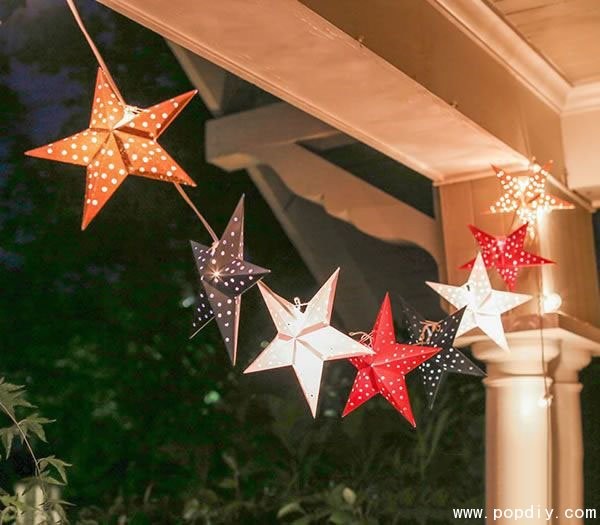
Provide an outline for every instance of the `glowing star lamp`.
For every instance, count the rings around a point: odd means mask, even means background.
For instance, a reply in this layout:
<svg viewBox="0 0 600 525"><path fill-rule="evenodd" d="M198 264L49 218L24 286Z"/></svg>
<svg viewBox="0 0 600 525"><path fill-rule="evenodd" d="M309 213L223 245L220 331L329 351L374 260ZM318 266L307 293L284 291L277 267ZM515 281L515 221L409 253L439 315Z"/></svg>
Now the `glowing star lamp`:
<svg viewBox="0 0 600 525"><path fill-rule="evenodd" d="M238 329L242 294L258 282L269 270L244 260L244 198L242 197L231 218L221 238L210 247L191 241L192 248L200 278L202 288L195 306L193 326L195 336L210 320L215 319L232 362L235 366L237 351Z"/></svg>
<svg viewBox="0 0 600 525"><path fill-rule="evenodd" d="M547 264L554 264L554 262L524 250L524 243L527 232L528 224L524 224L507 236L493 236L471 225L469 227L479 245L484 263L486 268L495 268L500 275L510 291L514 290L518 273L520 268L539 266ZM464 269L472 269L475 259L472 259L459 268Z"/></svg>
<svg viewBox="0 0 600 525"><path fill-rule="evenodd" d="M315 417L319 396L323 365L325 361L341 359L362 355L373 354L372 350L332 327L330 323L336 286L339 272L338 268L307 305L304 311L299 304L292 304L276 294L262 282L258 282L259 289L268 308L277 330L277 336L243 373L250 373L289 366L293 368L310 408L313 417Z"/></svg>
<svg viewBox="0 0 600 525"><path fill-rule="evenodd" d="M84 166L87 172L82 230L90 223L129 174L159 180L196 186L193 181L156 141L174 119L197 92L191 91L146 109L139 109L122 103L101 68L98 72L89 128L65 139L25 152L31 156Z"/></svg>
<svg viewBox="0 0 600 525"><path fill-rule="evenodd" d="M530 295L499 291L492 289L481 252L476 257L471 273L467 282L459 287L437 283L427 282L427 284L452 305L459 309L467 307L455 336L459 336L473 329L478 327L499 346L504 350L509 351L501 319L502 314L532 299Z"/></svg>
<svg viewBox="0 0 600 525"><path fill-rule="evenodd" d="M344 417L377 394L381 394L412 426L416 427L405 379L406 375L439 352L440 348L396 343L391 305L389 295L386 294L373 328L371 347L375 354L353 358L349 360L358 370L343 415Z"/></svg>
<svg viewBox="0 0 600 525"><path fill-rule="evenodd" d="M516 213L519 219L524 223L528 223L530 232L532 231L537 221L541 216L554 210L574 209L574 205L546 192L546 183L549 173L545 168L533 163L525 174L510 174L495 166L492 166L501 184L503 194L490 208L491 213Z"/></svg>

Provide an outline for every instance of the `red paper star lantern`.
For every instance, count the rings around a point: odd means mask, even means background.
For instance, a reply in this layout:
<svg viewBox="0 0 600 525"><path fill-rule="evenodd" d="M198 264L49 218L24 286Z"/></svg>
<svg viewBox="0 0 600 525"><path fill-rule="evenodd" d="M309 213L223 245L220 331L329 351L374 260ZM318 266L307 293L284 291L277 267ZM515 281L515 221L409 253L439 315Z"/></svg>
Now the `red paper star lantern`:
<svg viewBox="0 0 600 525"><path fill-rule="evenodd" d="M373 328L371 345L374 355L367 355L348 359L358 370L358 371L343 414L345 416L379 393L383 395L390 404L407 419L412 426L416 427L405 379L406 375L439 352L439 348L396 343L390 299L388 294L386 294Z"/></svg>
<svg viewBox="0 0 600 525"><path fill-rule="evenodd" d="M191 91L146 109L141 109L122 103L103 71L100 67L98 72L89 128L81 132L51 144L28 151L26 155L88 167L87 173L82 230L90 223L129 174L155 179L195 186L194 182L172 158L159 145L156 140L198 91Z"/></svg>
<svg viewBox="0 0 600 525"><path fill-rule="evenodd" d="M518 273L520 268L547 265L555 262L524 250L524 243L529 225L527 223L506 236L495 236L487 233L470 224L469 227L479 246L486 269L495 268L500 275L510 291L514 290ZM463 269L471 269L475 263L475 258L459 267Z"/></svg>

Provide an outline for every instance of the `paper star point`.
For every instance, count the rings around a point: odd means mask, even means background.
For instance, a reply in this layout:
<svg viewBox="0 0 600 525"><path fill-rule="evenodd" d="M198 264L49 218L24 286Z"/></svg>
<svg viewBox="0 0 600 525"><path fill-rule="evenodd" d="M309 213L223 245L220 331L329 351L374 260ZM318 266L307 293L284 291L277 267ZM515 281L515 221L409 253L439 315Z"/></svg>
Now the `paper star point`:
<svg viewBox="0 0 600 525"><path fill-rule="evenodd" d="M495 236L487 233L470 224L469 227L480 248L484 263L486 268L496 268L510 292L514 290L520 268L540 266L555 262L524 250L524 244L529 224L525 223L507 236ZM476 260L472 259L459 268L463 269L471 269Z"/></svg>
<svg viewBox="0 0 600 525"><path fill-rule="evenodd" d="M156 141L164 131L197 92L191 91L146 109L141 109L123 104L101 68L99 68L96 83L89 128L71 136L26 152L30 156L83 166L87 168L82 230L86 228L104 206L128 175L133 175L193 186L197 185Z"/></svg>
<svg viewBox="0 0 600 525"><path fill-rule="evenodd" d="M242 196L221 238L210 247L191 240L192 251L200 278L201 287L196 305L194 306L193 337L211 320L215 319L231 360L234 365L236 361L239 319L241 304L241 295L259 281L269 270L244 260L244 198Z"/></svg>
<svg viewBox="0 0 600 525"><path fill-rule="evenodd" d="M408 343L439 348L440 352L419 366L418 370L426 391L429 407L433 408L436 398L446 376L450 373L477 376L482 376L486 374L461 352L453 346L455 337L464 314L465 308L459 310L437 323L430 323L404 301L402 305L405 323L408 329Z"/></svg>
<svg viewBox="0 0 600 525"><path fill-rule="evenodd" d="M277 335L268 346L247 368L243 373L250 373L290 366L292 367L303 391L313 416L316 417L324 361L343 359L361 355L372 354L372 350L332 327L330 321L339 271L338 268L317 293L307 304L304 310L298 305L293 304L276 294L261 281L258 286L277 330Z"/></svg>
<svg viewBox="0 0 600 525"><path fill-rule="evenodd" d="M371 347L374 353L370 355L352 358L349 360L358 370L342 416L345 416L379 393L415 428L416 425L405 380L406 375L439 352L439 348L434 348L422 345L402 344L396 341L391 305L389 294L386 294L373 328Z"/></svg>
<svg viewBox="0 0 600 525"><path fill-rule="evenodd" d="M432 288L447 301L459 309L466 307L464 314L456 334L458 336L478 327L499 346L505 350L509 351L501 319L502 314L532 299L530 295L499 291L492 289L481 253L478 253L470 275L467 282L461 286L454 286L438 283L426 282Z"/></svg>

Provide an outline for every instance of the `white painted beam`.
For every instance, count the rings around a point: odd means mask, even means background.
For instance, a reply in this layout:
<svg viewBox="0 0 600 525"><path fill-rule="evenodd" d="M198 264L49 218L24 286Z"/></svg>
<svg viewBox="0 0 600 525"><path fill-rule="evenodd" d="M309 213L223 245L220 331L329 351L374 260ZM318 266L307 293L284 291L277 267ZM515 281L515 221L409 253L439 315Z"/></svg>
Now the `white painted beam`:
<svg viewBox="0 0 600 525"><path fill-rule="evenodd" d="M220 115L222 111L222 105L224 101L224 97L225 83L227 72L221 68L178 45L168 40L167 41L168 45L193 84L198 90L200 95L208 109L214 115Z"/></svg>
<svg viewBox="0 0 600 525"><path fill-rule="evenodd" d="M229 171L245 168L257 163L247 156L257 148L268 146L274 146L294 143L298 141L334 136L339 135L339 131L317 119L285 103L277 103L255 109L211 120L206 123L206 147L207 157L213 163Z"/></svg>
<svg viewBox="0 0 600 525"><path fill-rule="evenodd" d="M266 164L274 169L289 189L295 194L320 205L331 215L349 223L368 235L387 242L402 244L415 244L430 253L441 269L444 265L440 226L435 220L353 175L295 144L288 145L257 148L249 152L249 158L254 158L254 165Z"/></svg>
<svg viewBox="0 0 600 525"><path fill-rule="evenodd" d="M334 220L325 213L315 214L311 205L291 192L280 180L275 171L266 166L252 166L247 170L250 177L265 199L312 274L318 282L324 282L343 261L341 277L336 294L336 311L344 325L350 329L362 328L365 320L369 320L377 310L380 297L376 297L368 279L355 260L356 254L351 251L361 249L355 244L349 247L340 235ZM385 260L378 263L385 265Z"/></svg>
<svg viewBox="0 0 600 525"><path fill-rule="evenodd" d="M456 175L489 175L489 163L509 168L526 166L526 158L379 56L296 0L222 0L218 2L178 0L99 0L104 4L184 47L380 151L434 180L447 180Z"/></svg>
<svg viewBox="0 0 600 525"><path fill-rule="evenodd" d="M327 136L337 133L333 128L286 104L280 103L208 121L206 125L206 160L228 171L249 168L265 164L274 169L285 184L294 194L319 204L331 215L352 224L361 231L376 238L393 243L410 243L421 247L432 255L439 267L443 267L443 255L440 226L434 219L298 145L298 141Z"/></svg>

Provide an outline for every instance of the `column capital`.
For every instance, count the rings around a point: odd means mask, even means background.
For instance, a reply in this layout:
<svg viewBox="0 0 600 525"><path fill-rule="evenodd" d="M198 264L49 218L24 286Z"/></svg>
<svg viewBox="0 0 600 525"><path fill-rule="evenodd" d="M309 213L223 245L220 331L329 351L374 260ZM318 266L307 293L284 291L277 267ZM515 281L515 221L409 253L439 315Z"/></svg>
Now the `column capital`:
<svg viewBox="0 0 600 525"><path fill-rule="evenodd" d="M580 348L570 348L564 345L557 359L551 363L550 372L556 383L579 385L579 389L581 389L579 382L579 372L591 363L592 355L591 351Z"/></svg>
<svg viewBox="0 0 600 525"><path fill-rule="evenodd" d="M497 378L507 376L545 376L545 370L549 363L561 353L561 341L555 338L544 337L543 346L540 338L519 337L518 333L507 334L510 351L505 351L489 340L481 340L472 342L472 351L475 356L488 365L488 382Z"/></svg>
<svg viewBox="0 0 600 525"><path fill-rule="evenodd" d="M600 328L561 313L553 313L542 316L536 315L526 315L503 319L510 352L503 351L481 332L477 330L456 339L457 347L471 345L473 354L488 365L488 375L499 377L504 375L517 376L544 375L542 361L547 367L547 373L559 383L577 382L578 372L588 364L593 356L600 356Z"/></svg>

